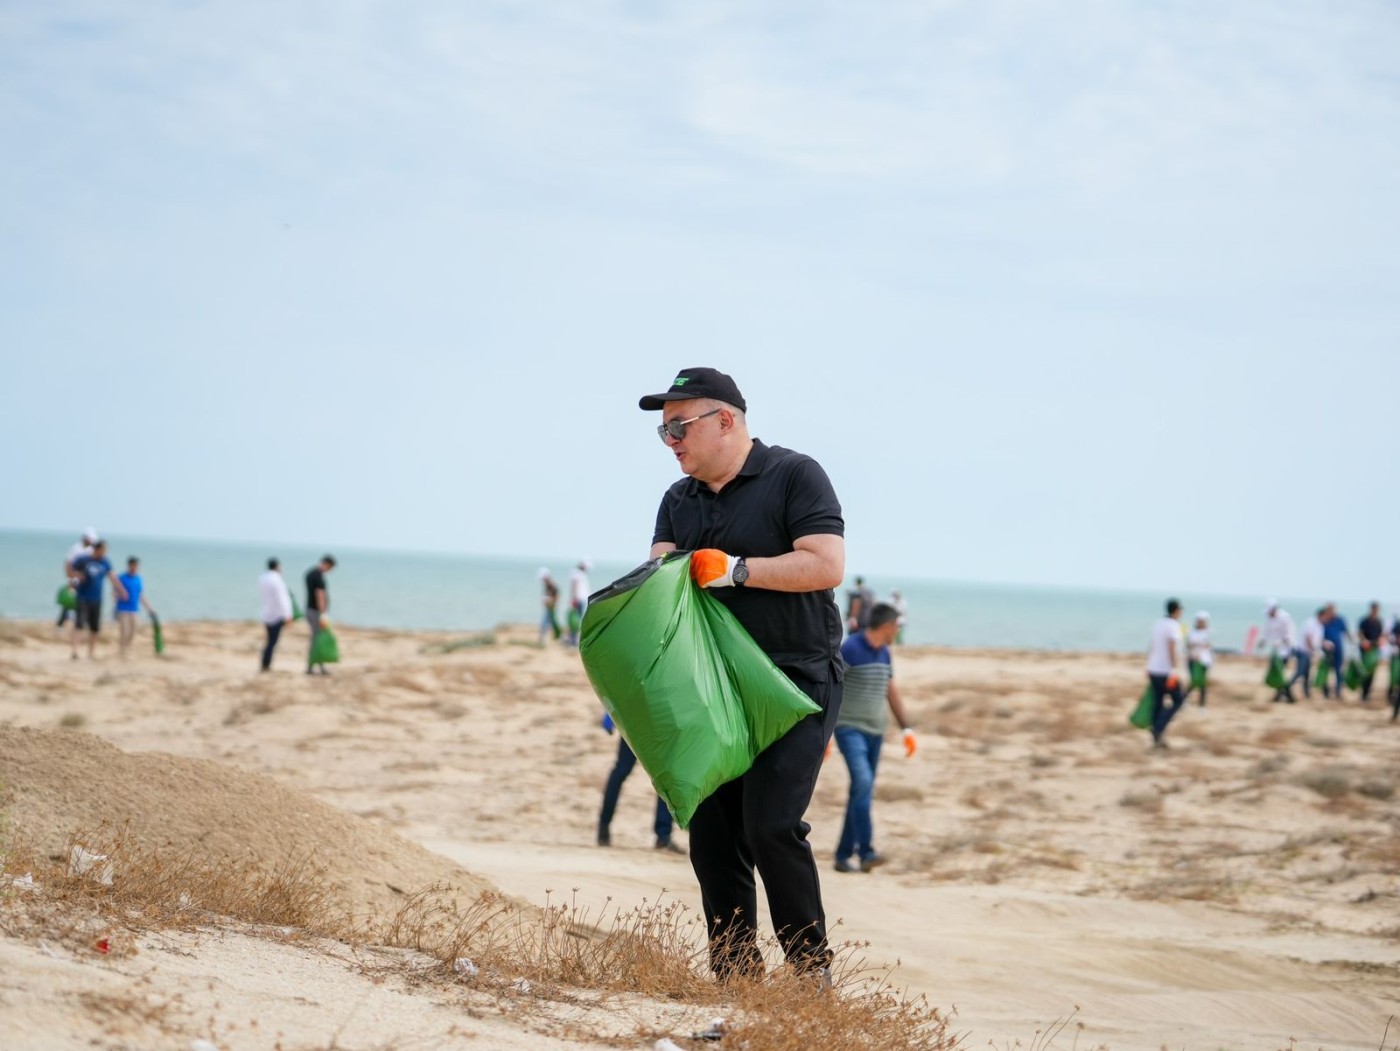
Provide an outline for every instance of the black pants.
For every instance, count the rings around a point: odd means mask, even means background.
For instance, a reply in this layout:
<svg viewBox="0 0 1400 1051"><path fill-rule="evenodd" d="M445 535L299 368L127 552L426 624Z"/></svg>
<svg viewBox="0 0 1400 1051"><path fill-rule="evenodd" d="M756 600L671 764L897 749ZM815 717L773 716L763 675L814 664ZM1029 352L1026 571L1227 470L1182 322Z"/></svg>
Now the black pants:
<svg viewBox="0 0 1400 1051"><path fill-rule="evenodd" d="M689 829L690 854L708 923L710 962L715 974L725 977L736 973L758 975L765 969L758 945L755 868L762 877L775 932L788 960L803 970L829 965L831 959L816 864L806 837L811 829L804 819L840 707L843 689L833 666L824 682L794 681L823 711L804 718L759 755L748 773L721 786L698 806Z"/></svg>
<svg viewBox="0 0 1400 1051"><path fill-rule="evenodd" d="M265 624L267 639L261 658L261 668L265 671L270 669L274 650L278 642L282 628L286 622L280 620L273 623Z"/></svg>

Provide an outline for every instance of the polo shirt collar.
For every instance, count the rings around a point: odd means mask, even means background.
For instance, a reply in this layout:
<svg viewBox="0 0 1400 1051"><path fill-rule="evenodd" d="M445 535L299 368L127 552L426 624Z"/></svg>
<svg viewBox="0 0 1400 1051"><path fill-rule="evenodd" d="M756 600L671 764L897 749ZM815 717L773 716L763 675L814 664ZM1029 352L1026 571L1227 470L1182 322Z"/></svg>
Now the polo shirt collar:
<svg viewBox="0 0 1400 1051"><path fill-rule="evenodd" d="M770 447L766 446L761 440L754 438L752 447L746 460L735 477L751 477L759 475L762 471L771 453ZM706 484L693 477L687 479L689 484L688 488L691 493L704 489L710 491Z"/></svg>

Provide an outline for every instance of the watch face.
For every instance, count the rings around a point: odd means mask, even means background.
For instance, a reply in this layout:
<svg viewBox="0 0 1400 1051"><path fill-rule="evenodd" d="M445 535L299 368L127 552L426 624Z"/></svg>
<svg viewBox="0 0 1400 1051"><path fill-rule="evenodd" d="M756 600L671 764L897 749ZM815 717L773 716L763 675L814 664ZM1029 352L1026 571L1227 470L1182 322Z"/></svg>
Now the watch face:
<svg viewBox="0 0 1400 1051"><path fill-rule="evenodd" d="M747 581L749 574L747 565L741 561L736 564L732 572L732 576L733 582L737 585L742 585Z"/></svg>

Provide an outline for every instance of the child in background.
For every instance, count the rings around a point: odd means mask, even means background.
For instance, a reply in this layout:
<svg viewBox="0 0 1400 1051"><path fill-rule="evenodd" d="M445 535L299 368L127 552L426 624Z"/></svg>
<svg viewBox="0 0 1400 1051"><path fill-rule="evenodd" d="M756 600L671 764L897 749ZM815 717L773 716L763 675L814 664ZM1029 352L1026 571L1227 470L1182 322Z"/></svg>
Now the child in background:
<svg viewBox="0 0 1400 1051"><path fill-rule="evenodd" d="M1187 651L1190 682L1182 703L1188 700L1192 691L1199 691L1198 706L1205 706L1207 697L1208 675L1213 662L1213 656L1209 629L1210 615L1204 611L1198 611L1195 616L1193 629L1187 634Z"/></svg>

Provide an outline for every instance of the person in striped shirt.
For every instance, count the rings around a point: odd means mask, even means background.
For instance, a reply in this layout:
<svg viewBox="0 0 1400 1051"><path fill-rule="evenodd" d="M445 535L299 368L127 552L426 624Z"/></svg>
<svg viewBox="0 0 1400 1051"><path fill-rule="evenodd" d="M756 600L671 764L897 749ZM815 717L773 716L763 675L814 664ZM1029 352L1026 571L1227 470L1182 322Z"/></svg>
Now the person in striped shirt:
<svg viewBox="0 0 1400 1051"><path fill-rule="evenodd" d="M849 636L840 649L845 671L844 696L835 731L835 740L850 772L850 789L843 828L835 856L835 869L839 872L870 872L887 860L873 846L872 799L880 752L887 721L886 708L893 714L901 729L906 756L913 757L918 742L907 717L893 675L890 647L898 631L898 612L891 604L880 602L871 607L867 627Z"/></svg>

